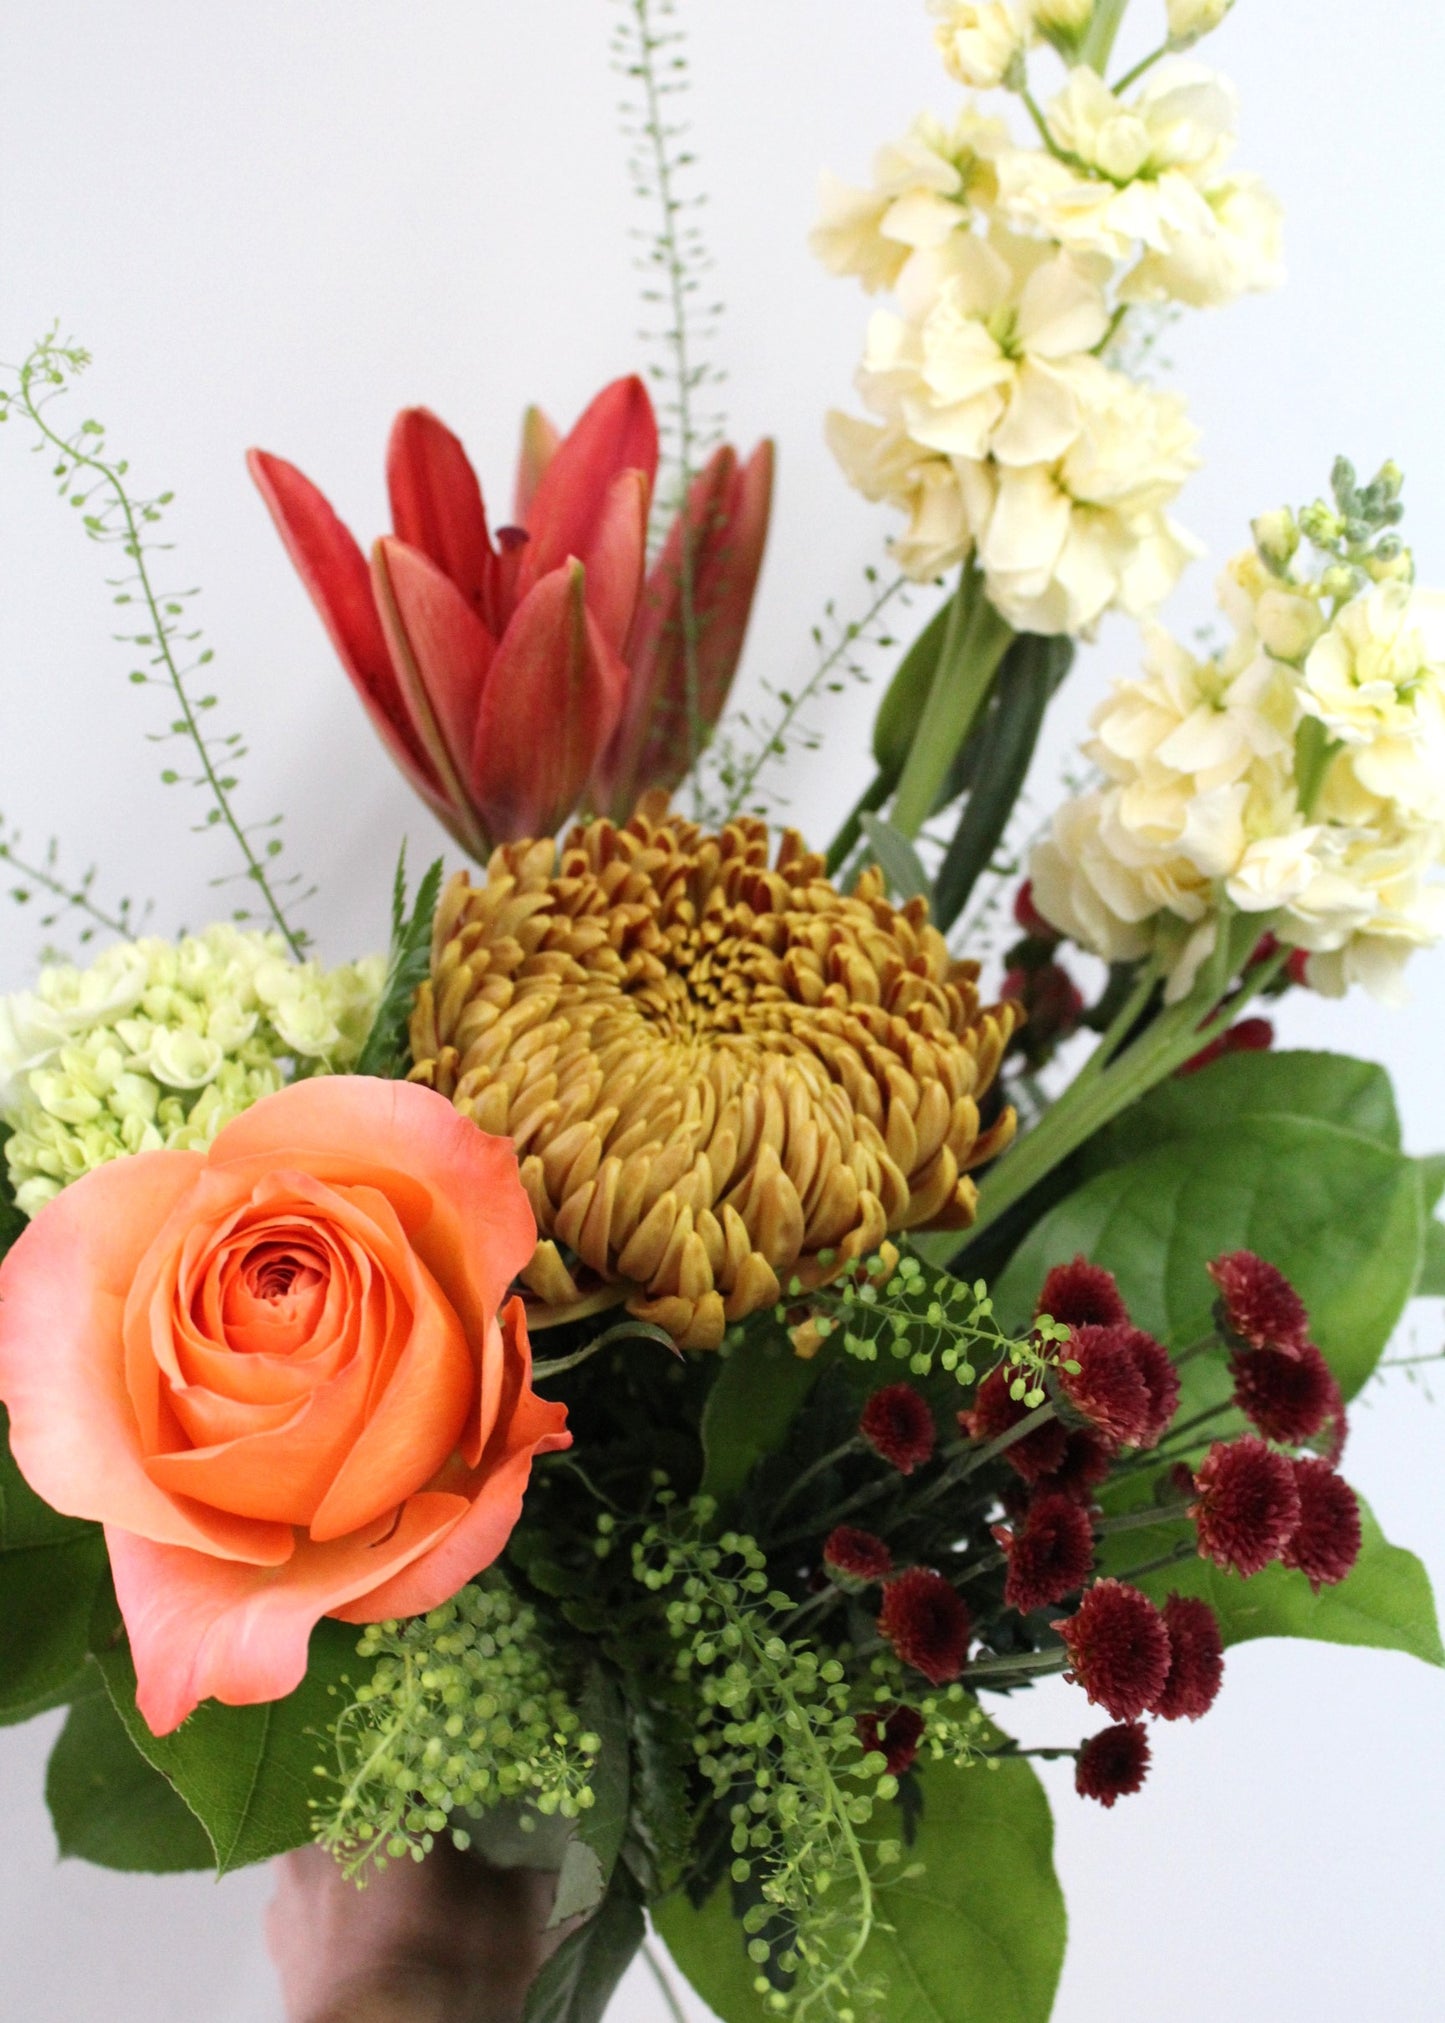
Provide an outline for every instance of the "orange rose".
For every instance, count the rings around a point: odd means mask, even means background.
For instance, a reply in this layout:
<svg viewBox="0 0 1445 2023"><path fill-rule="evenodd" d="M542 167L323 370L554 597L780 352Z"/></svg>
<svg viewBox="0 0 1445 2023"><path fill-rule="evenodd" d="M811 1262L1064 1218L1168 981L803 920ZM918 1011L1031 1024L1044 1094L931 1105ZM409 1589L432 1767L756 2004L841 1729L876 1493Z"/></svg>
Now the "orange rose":
<svg viewBox="0 0 1445 2023"><path fill-rule="evenodd" d="M139 1709L156 1734L171 1731L205 1696L243 1705L286 1695L304 1676L310 1628L324 1614L359 1623L432 1609L498 1556L517 1520L534 1455L569 1445L564 1406L537 1398L521 1301L503 1297L534 1248L536 1231L510 1142L483 1134L441 1097L418 1086L354 1077L309 1080L264 1099L222 1131L209 1153L158 1151L108 1163L79 1180L43 1209L0 1267L0 1397L10 1409L13 1457L31 1485L59 1512L102 1522L137 1673Z"/></svg>

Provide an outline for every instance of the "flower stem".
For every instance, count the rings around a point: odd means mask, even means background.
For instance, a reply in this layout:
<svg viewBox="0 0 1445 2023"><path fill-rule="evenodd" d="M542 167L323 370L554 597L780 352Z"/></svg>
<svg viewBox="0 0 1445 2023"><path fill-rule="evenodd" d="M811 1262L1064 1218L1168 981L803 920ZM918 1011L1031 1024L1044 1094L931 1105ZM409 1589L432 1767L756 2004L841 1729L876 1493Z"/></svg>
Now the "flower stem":
<svg viewBox="0 0 1445 2023"><path fill-rule="evenodd" d="M1093 16L1080 48L1080 61L1093 69L1102 76L1106 67L1129 0L1096 0Z"/></svg>
<svg viewBox="0 0 1445 2023"><path fill-rule="evenodd" d="M979 571L971 561L962 571L933 682L899 782L890 815L891 826L910 840L916 836L931 813L955 756L986 699L1013 632L987 599Z"/></svg>
<svg viewBox="0 0 1445 2023"><path fill-rule="evenodd" d="M1167 39L1140 60L1110 87L1117 97L1147 73L1153 66L1170 53L1172 45Z"/></svg>
<svg viewBox="0 0 1445 2023"><path fill-rule="evenodd" d="M642 1956L654 1979L673 2023L687 2023L687 2018L669 1976L662 1964L657 1949L650 1940L644 1940L641 1949Z"/></svg>

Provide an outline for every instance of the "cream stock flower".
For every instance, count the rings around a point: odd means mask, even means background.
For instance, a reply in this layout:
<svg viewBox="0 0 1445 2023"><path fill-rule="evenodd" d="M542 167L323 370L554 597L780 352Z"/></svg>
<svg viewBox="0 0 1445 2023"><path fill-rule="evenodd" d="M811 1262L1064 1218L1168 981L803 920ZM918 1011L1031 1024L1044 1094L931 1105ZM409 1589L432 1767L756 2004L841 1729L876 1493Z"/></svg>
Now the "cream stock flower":
<svg viewBox="0 0 1445 2023"><path fill-rule="evenodd" d="M1417 591L1402 582L1384 582L1349 602L1313 645L1304 662L1300 706L1346 747L1347 765L1368 795L1397 803L1410 814L1431 821L1445 815L1445 596Z"/></svg>
<svg viewBox="0 0 1445 2023"><path fill-rule="evenodd" d="M1008 151L997 160L1000 210L1013 222L1079 252L1138 263L1120 284L1121 301L1176 299L1198 307L1223 303L1248 290L1275 287L1280 279L1281 213L1277 202L1257 177L1224 173L1233 142L1236 101L1226 82L1202 65L1177 61L1159 66L1127 105L1090 69L1080 65L1046 111L1051 137L1069 161L1035 149Z"/></svg>
<svg viewBox="0 0 1445 2023"><path fill-rule="evenodd" d="M987 465L951 459L923 447L898 426L867 421L835 410L827 415L826 440L845 475L866 499L894 506L906 515L907 526L891 543L891 552L901 571L915 581L929 581L962 561L972 550L979 527L985 525L995 494Z"/></svg>
<svg viewBox="0 0 1445 2023"><path fill-rule="evenodd" d="M1001 0L932 0L931 11L940 18L934 36L948 74L967 88L990 89L1003 83L1020 59L1026 45L1026 31L1010 7Z"/></svg>
<svg viewBox="0 0 1445 2023"><path fill-rule="evenodd" d="M1151 634L1143 677L1117 681L1096 714L1086 752L1105 775L1105 784L1062 808L1031 866L1037 905L1062 929L1110 960L1131 959L1152 947L1167 961L1169 998L1184 996L1213 944L1221 905L1261 916L1281 941L1311 951L1310 981L1334 992L1357 980L1387 1000L1398 999L1408 953L1445 932L1445 892L1436 880L1445 858L1445 717L1440 668L1427 642L1445 612L1445 604L1394 582L1368 588L1348 602L1325 631L1314 586L1276 575L1248 554L1230 564L1221 579L1221 600L1241 630L1226 653L1201 663L1162 634ZM1306 808L1297 771L1299 726L1311 715L1326 729L1325 771ZM1269 640L1295 649L1289 660L1269 650Z"/></svg>
<svg viewBox="0 0 1445 2023"><path fill-rule="evenodd" d="M1140 386L1095 364L1078 436L1058 464L1001 471L996 504L978 548L992 603L1016 630L1054 634L1086 631L1115 603L1137 615L1153 609L1165 598L1197 546L1164 512L1197 460L1197 433L1178 398Z"/></svg>
<svg viewBox="0 0 1445 2023"><path fill-rule="evenodd" d="M940 247L969 217L972 205L989 202L997 191L991 161L1009 142L1005 124L966 108L950 130L930 115L920 116L901 140L886 145L875 155L873 188L857 189L825 171L820 183L820 215L808 241L817 258L834 274L857 276L869 293L894 287L914 252Z"/></svg>
<svg viewBox="0 0 1445 2023"><path fill-rule="evenodd" d="M897 419L916 441L943 454L1016 466L1053 462L1081 433L1081 402L1102 369L1090 354L1108 332L1109 312L1100 282L1068 255L1006 233L985 239L967 233L905 277L900 293L901 316L879 311L873 317L858 385L868 405L887 419Z"/></svg>
<svg viewBox="0 0 1445 2023"><path fill-rule="evenodd" d="M204 1149L228 1120L283 1085L291 1062L337 1070L353 1064L369 1026L385 973L381 958L327 972L291 959L280 937L221 924L173 945L153 937L112 947L85 969L56 964L43 970L35 990L0 1000L0 1115L12 1130L5 1151L18 1206L30 1216L67 1183L113 1157L159 1148Z"/></svg>
<svg viewBox="0 0 1445 2023"><path fill-rule="evenodd" d="M1166 0L1168 32L1171 42L1180 47L1196 41L1219 26L1232 7L1234 0Z"/></svg>

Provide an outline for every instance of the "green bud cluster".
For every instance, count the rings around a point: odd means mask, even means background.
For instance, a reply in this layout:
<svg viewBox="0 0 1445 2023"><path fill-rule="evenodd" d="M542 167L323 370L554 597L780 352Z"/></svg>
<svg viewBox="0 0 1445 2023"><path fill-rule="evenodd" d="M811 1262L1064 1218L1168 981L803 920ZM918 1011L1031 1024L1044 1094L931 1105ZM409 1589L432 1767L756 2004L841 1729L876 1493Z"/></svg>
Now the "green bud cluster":
<svg viewBox="0 0 1445 2023"><path fill-rule="evenodd" d="M730 1880L750 1903L742 1922L749 1958L758 1969L754 1990L769 2012L855 2023L874 2013L874 1992L865 1984L859 1964L874 1924L877 1874L902 1858L900 1846L868 1832L876 1805L897 1793L881 1753L863 1751L845 1656L788 1639L786 1617L796 1605L770 1583L765 1555L752 1537L734 1532L705 1536L715 1510L709 1498L650 1527L633 1546L633 1569L642 1586L663 1598L666 1622L676 1645L675 1672L696 1710L695 1764L727 1821L731 1847Z"/></svg>
<svg viewBox="0 0 1445 2023"><path fill-rule="evenodd" d="M1331 471L1331 499L1318 499L1294 516L1284 511L1266 516L1263 530L1256 524L1256 540L1263 561L1278 574L1287 568L1301 534L1321 557L1320 589L1337 603L1344 603L1374 582L1395 579L1413 581L1414 567L1411 551L1394 531L1403 516L1403 473L1393 461L1387 461L1367 484L1361 485L1351 461L1339 456Z"/></svg>
<svg viewBox="0 0 1445 2023"><path fill-rule="evenodd" d="M601 1740L586 1730L557 1681L558 1663L540 1630L535 1611L494 1571L424 1617L369 1625L357 1646L360 1657L380 1660L332 1724L336 1767L317 1769L329 1786L327 1797L313 1801L319 1841L336 1854L351 1875L406 1854L420 1861L444 1830L463 1848L470 1839L454 1815L480 1816L504 1802L519 1802L541 1815L574 1818L593 1804L590 1774Z"/></svg>
<svg viewBox="0 0 1445 2023"><path fill-rule="evenodd" d="M966 1388L1002 1365L1011 1372L1010 1393L1031 1407L1044 1402L1048 1370L1060 1366L1062 1346L1069 1341L1069 1328L1043 1315L1025 1338L1009 1336L999 1325L984 1281L970 1283L943 1273L929 1275L916 1255L888 1253L867 1260L859 1274L809 1295L812 1317L806 1325L817 1339L838 1335L846 1352L862 1362L875 1362L882 1352L905 1365L914 1376L927 1377L938 1367Z"/></svg>

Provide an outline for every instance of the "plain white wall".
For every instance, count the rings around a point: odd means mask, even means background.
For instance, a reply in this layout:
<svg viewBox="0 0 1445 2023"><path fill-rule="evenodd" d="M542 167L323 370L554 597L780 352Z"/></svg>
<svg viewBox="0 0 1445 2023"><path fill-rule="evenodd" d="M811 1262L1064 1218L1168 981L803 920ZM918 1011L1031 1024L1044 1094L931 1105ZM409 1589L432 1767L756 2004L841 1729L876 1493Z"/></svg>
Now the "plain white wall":
<svg viewBox="0 0 1445 2023"><path fill-rule="evenodd" d="M252 740L242 802L254 818L286 808L292 861L322 888L306 917L332 958L380 944L395 846L408 833L416 857L440 838L378 751L245 476L240 455L253 442L299 461L365 540L384 526L383 443L394 410L430 403L467 439L492 497L505 495L521 408L535 398L566 422L603 380L639 361L627 231L646 221L628 195L607 59L610 0L257 0L239 9L176 0L53 1L9 22L0 81L0 355L14 360L55 315L98 361L74 410L102 415L142 483L176 488L177 581L199 584L223 702ZM1109 1815L1075 1801L1063 1771L1050 1771L1073 1934L1057 2013L1062 2023L1152 2015L1426 2023L1441 2012L1445 1684L1402 1656L1256 1644L1230 1655L1228 1691L1203 1725L1160 1735L1151 1784ZM1440 382L1445 17L1432 0L1242 0L1211 51L1243 91L1243 162L1264 172L1287 202L1290 282L1283 294L1181 323L1166 347L1205 435L1206 467L1185 494L1181 514L1222 558L1260 507L1313 495L1338 448L1366 467L1398 455L1423 579L1445 582L1445 417ZM861 294L813 269L803 246L820 165L860 178L875 147L925 105L953 105L915 0L691 0L696 126L726 319L719 348L735 440L776 434L782 454L773 539L743 679L796 680L809 664L807 631L828 596L851 608L887 520L845 490L820 443L821 411L846 398L867 312ZM158 788L152 699L128 689L102 573L16 426L0 434L0 808L37 843L56 832L72 867L99 860L103 892L154 896L162 930L218 910L206 878L231 866L219 844L190 847L183 790ZM278 2023L257 1921L268 1879L134 1881L55 1861L39 1790L50 1721L0 1735L7 1801L0 1879L4 2014L59 2023ZM1445 1421L1399 1376L1361 1401L1347 1466L1393 1535L1445 1572L1438 1513ZM1415 1149L1445 1145L1440 952L1418 961L1412 1009L1291 1004L1283 1037L1370 1054L1394 1069ZM861 767L867 698L835 708L828 751L798 764L789 788L796 816L820 830ZM1116 624L1081 668L1039 767L1041 796L1108 666L1128 664L1133 637ZM1088 1713L1057 1684L1007 1710L1031 1741L1076 1736ZM9 912L0 921L0 989L23 982L35 954L30 924ZM614 2010L623 2023L653 2023L664 2011L640 1967ZM1210 571L1201 565L1174 607L1182 627L1208 616ZM1433 1347L1441 1314L1419 1308L1408 1339Z"/></svg>

